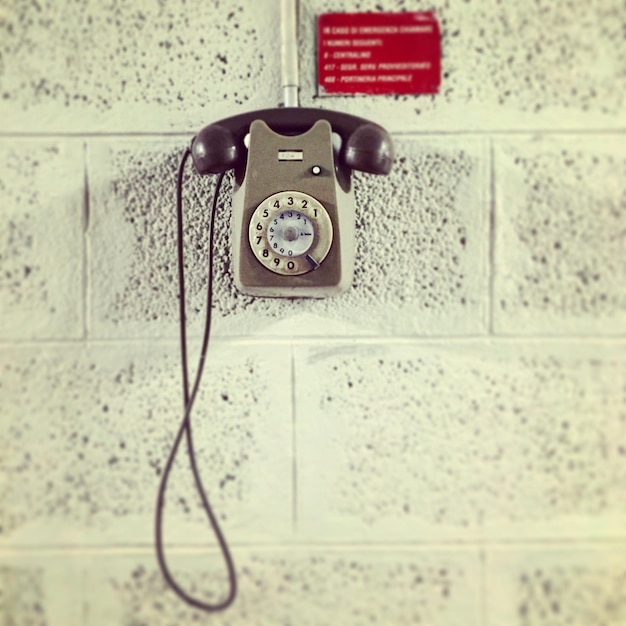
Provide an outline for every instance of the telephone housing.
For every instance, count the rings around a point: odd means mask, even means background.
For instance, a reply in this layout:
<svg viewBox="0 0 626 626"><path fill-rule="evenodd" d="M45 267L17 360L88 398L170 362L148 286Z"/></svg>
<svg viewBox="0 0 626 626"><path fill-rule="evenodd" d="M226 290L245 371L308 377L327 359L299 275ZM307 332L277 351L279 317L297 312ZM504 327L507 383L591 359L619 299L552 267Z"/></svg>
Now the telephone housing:
<svg viewBox="0 0 626 626"><path fill-rule="evenodd" d="M337 112L306 108L277 108L245 113L218 121L202 129L192 141L191 152L195 168L201 174L215 174L234 169L232 234L234 280L239 291L249 295L272 297L323 297L338 294L348 289L353 280L355 248L355 206L351 178L352 169L374 174L388 174L394 161L393 146L387 130L363 118ZM338 135L341 142L339 149L334 146L333 135Z"/></svg>

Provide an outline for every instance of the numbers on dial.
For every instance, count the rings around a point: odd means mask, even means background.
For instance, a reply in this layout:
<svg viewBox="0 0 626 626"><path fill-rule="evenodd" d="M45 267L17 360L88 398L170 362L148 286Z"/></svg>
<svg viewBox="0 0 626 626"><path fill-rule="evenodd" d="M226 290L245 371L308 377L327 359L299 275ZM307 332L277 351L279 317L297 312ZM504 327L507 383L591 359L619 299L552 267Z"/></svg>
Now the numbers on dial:
<svg viewBox="0 0 626 626"><path fill-rule="evenodd" d="M307 194L296 191L284 191L266 198L255 210L251 217L249 229L249 240L251 248L258 261L268 269L276 273L286 275L295 275L307 273L318 268L330 250L333 234L332 223L326 209L318 200Z"/></svg>

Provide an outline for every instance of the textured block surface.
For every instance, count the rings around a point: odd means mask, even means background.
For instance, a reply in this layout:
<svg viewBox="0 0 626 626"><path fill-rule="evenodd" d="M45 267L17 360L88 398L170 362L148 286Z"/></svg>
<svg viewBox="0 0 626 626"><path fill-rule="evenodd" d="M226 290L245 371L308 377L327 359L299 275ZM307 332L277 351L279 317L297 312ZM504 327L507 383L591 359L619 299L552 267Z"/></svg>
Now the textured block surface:
<svg viewBox="0 0 626 626"><path fill-rule="evenodd" d="M515 345L473 341L462 344L346 345L297 349L296 388L298 533L316 540L433 540L436 536L468 539L479 535L507 537L599 535L610 533L623 535L626 510L624 495L626 444L624 429L624 346L544 344Z"/></svg>
<svg viewBox="0 0 626 626"><path fill-rule="evenodd" d="M170 590L166 591L162 578L152 561L132 556L100 558L90 577L86 626L148 624L188 623L267 626L275 624L314 625L324 624L361 625L366 623L452 626L458 624L458 616L463 614L463 623L472 626L480 625L479 562L475 551L448 552L383 549L368 551L349 549L338 551L318 551L295 549L287 552L236 550L234 556L240 576L239 594L236 603L228 612L218 615L201 614L182 604ZM215 555L199 554L175 556L175 571L181 584L202 601L215 602L226 589L221 565Z"/></svg>
<svg viewBox="0 0 626 626"><path fill-rule="evenodd" d="M90 335L97 337L139 336L143 337L178 336L178 286L176 246L176 181L179 161L188 142L178 139L157 140L93 141L89 144L88 161L91 201L91 216L89 230L90 258L89 276L90 280ZM185 213L187 234L185 240L188 319L191 331L200 330L201 314L206 301L208 206L212 180L197 176L189 177L185 188ZM225 223L220 230L219 242L224 241Z"/></svg>
<svg viewBox="0 0 626 626"><path fill-rule="evenodd" d="M278 83L280 39L274 26L278 23L278 4L269 0L254 3L238 2L223 5L212 3L188 4L181 0L168 0L156 3L119 3L109 5L93 0L81 0L77 3L44 1L40 3L17 0L4 7L0 16L0 56L4 59L0 71L0 130L47 131L165 132L176 129L192 132L217 119L231 115L235 112L275 106L280 98Z"/></svg>
<svg viewBox="0 0 626 626"><path fill-rule="evenodd" d="M44 595L41 569L29 569L23 566L18 568L5 566L0 566L0 589L0 616L5 624L38 624L45 625L48 621L46 614L46 599Z"/></svg>
<svg viewBox="0 0 626 626"><path fill-rule="evenodd" d="M180 370L177 344L156 347L109 344L90 348L56 347L33 349L7 349L0 352L2 363L0 426L1 447L0 468L1 483L0 540L7 545L49 545L98 543L151 544L153 537L153 514L160 477L182 415ZM192 419L198 467L210 499L229 538L259 539L285 537L291 531L291 458L292 424L289 363L281 349L266 350L255 348L222 346L212 349ZM183 444L170 477L165 522L167 540L212 545L213 539L198 501ZM284 393L276 394L269 381L282 375ZM192 376L195 369L196 349L190 347Z"/></svg>
<svg viewBox="0 0 626 626"><path fill-rule="evenodd" d="M179 0L144 6L108 6L89 0L75 7L52 3L13 2L2 13L0 37L3 60L0 107L3 130L145 131L160 132L176 129L189 132L236 112L276 106L281 100L279 4L268 0L252 5L243 1L226 6L207 4L192 9ZM437 96L323 98L323 106L367 116L399 130L413 129L524 128L603 128L623 125L626 48L620 27L622 6L618 0L607 0L599 7L571 2L564 5L499 3L489 0L453 4L440 0L421 7L396 0L368 1L347 5L325 0L316 0L300 7L299 57L302 104L318 106L316 82L315 19L320 13L336 11L362 11L435 10L442 29L442 88Z"/></svg>
<svg viewBox="0 0 626 626"><path fill-rule="evenodd" d="M463 3L438 0L425 4L408 3L401 0L366 0L348 5L330 0L314 0L301 5L300 33L302 104L342 110L372 119L395 130L447 130L535 128L555 129L623 127L625 121L624 94L626 87L626 44L621 30L623 7L619 0L607 0L598 5L591 3L583 5L573 0L563 3L505 3L492 0L478 0ZM439 95L367 97L317 97L315 17L321 13L351 11L399 11L434 10L441 28L442 80Z"/></svg>
<svg viewBox="0 0 626 626"><path fill-rule="evenodd" d="M156 492L183 412L179 361L175 197L178 162L194 133L223 117L276 105L280 100L280 1L190 2L183 0L129 2L0 0L0 626L166 626L190 624L328 626L623 626L626 622L626 223L626 48L623 1L563 2L316 0L299 2L300 103L360 115L391 130L398 158L389 177L354 175L357 254L353 286L342 296L320 300L254 298L238 293L233 284L231 226L232 173L227 176L218 202L212 344L193 418L194 441L201 477L233 553L240 584L236 603L226 614L197 614L166 588L153 547ZM325 12L407 11L434 10L442 30L442 85L435 96L328 97L317 94L315 17ZM169 481L164 527L167 557L177 579L194 595L214 601L226 590L225 566L201 507L183 444ZM207 293L208 207L216 178L193 175L189 165L184 187L187 318L192 373L198 355Z"/></svg>
<svg viewBox="0 0 626 626"><path fill-rule="evenodd" d="M73 555L0 553L0 624L10 626L81 626L84 613L84 564Z"/></svg>
<svg viewBox="0 0 626 626"><path fill-rule="evenodd" d="M620 626L626 622L626 544L605 545L598 546L554 547L547 549L543 546L494 550L487 553L487 626L498 626L502 624L521 626L587 626L591 625Z"/></svg>
<svg viewBox="0 0 626 626"><path fill-rule="evenodd" d="M476 334L486 329L488 228L487 161L486 143L475 139L453 140L433 137L419 140L397 139L398 164L388 177L358 176L354 180L357 208L357 246L354 284L346 295L320 300L255 298L238 293L233 284L230 221L230 184L227 180L219 207L216 246L213 332L218 335L258 334L263 336L349 334ZM142 141L92 142L89 147L90 188L93 194L90 229L92 334L97 337L176 335L177 331L177 286L175 244L175 174L180 146L176 141ZM186 240L189 322L198 331L202 322L206 286L207 210L214 180L194 175L185 186L188 232Z"/></svg>
<svg viewBox="0 0 626 626"><path fill-rule="evenodd" d="M84 162L82 141L68 141L3 139L0 143L0 339L18 339L75 338L83 336L83 297L84 247L83 240Z"/></svg>
<svg viewBox="0 0 626 626"><path fill-rule="evenodd" d="M622 135L609 135L587 137L539 138L518 137L514 140L497 140L494 157L496 170L496 239L494 265L494 326L497 331L512 334L549 333L626 334L626 147Z"/></svg>

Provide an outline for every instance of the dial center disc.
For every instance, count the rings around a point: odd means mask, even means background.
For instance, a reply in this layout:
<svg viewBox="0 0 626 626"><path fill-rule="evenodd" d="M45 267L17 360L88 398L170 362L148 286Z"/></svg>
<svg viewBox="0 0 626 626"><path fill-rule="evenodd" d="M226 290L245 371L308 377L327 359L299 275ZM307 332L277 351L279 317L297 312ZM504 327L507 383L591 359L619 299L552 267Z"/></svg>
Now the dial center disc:
<svg viewBox="0 0 626 626"><path fill-rule="evenodd" d="M299 256L304 254L310 249L314 242L314 227L311 219L304 213L299 211L286 210L274 215L268 226L267 237L268 243L274 252L283 256Z"/></svg>
<svg viewBox="0 0 626 626"><path fill-rule="evenodd" d="M288 241L292 241L296 240L299 236L299 233L297 229L291 226L289 226L283 230L283 234L284 238Z"/></svg>

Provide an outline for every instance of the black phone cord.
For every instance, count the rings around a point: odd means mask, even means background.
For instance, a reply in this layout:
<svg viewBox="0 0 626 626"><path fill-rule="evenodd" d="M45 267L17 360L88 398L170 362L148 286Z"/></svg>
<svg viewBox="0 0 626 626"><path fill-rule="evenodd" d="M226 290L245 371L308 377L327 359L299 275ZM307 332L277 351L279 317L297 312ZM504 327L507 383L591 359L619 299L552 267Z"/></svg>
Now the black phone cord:
<svg viewBox="0 0 626 626"><path fill-rule="evenodd" d="M208 277L206 315L201 349L195 379L190 393L189 382L186 329L184 264L182 191L185 166L191 153L188 148L183 155L179 167L176 190L177 220L177 240L179 296L180 335L184 409L184 414L161 477L157 498L155 518L155 541L157 557L163 576L168 584L180 598L193 607L208 612L216 612L224 610L230 606L235 598L237 590L237 580L233 561L226 541L210 504L198 470L192 435L191 414L204 369L209 342L211 323L215 219L217 202L225 173L218 175L211 206L208 259ZM176 581L170 571L166 561L163 542L163 516L165 505L165 494L169 478L183 435L185 435L189 461L195 484L212 529L216 537L228 571L229 592L224 599L214 604L207 603L190 596Z"/></svg>

